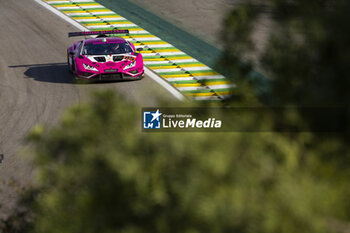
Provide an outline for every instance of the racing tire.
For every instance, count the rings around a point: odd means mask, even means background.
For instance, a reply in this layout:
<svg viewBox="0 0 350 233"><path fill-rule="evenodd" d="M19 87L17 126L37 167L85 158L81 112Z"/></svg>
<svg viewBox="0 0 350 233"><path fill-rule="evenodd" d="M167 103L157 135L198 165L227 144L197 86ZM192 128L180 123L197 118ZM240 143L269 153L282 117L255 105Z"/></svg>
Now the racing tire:
<svg viewBox="0 0 350 233"><path fill-rule="evenodd" d="M145 75L144 73L136 79L137 81L143 79Z"/></svg>
<svg viewBox="0 0 350 233"><path fill-rule="evenodd" d="M78 79L76 75L73 71L70 71L71 75L71 83L73 84L77 84L79 80Z"/></svg>
<svg viewBox="0 0 350 233"><path fill-rule="evenodd" d="M67 63L68 71L71 73L73 73L69 63L69 54L67 54Z"/></svg>

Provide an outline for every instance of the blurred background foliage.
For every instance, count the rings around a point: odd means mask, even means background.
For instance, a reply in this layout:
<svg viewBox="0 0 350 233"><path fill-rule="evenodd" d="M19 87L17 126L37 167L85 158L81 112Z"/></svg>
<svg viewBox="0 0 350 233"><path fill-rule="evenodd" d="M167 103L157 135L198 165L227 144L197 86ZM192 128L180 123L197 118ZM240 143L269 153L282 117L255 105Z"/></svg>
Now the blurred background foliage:
<svg viewBox="0 0 350 233"><path fill-rule="evenodd" d="M339 0L312 0L308 1L296 0L258 0L256 1L245 1L239 6L234 8L225 21L222 36L224 43L224 53L218 63L218 67L223 70L235 83L247 82L255 89L259 90L268 86L262 93L267 95L264 103L278 105L293 104L309 106L349 105L349 80L350 72L348 68L350 57L350 27L348 27L350 7L349 1ZM254 71L258 66L265 76L259 75ZM261 28L269 28L261 32ZM244 97L245 90L241 93Z"/></svg>
<svg viewBox="0 0 350 233"><path fill-rule="evenodd" d="M8 219L2 220L0 226L3 232L67 233L88 232L163 233L171 232L192 233L200 232L281 233L311 233L336 232L345 233L350 231L350 157L346 133L226 133L141 133L141 108L110 91L95 92L91 102L68 109L58 127L47 129L40 125L34 128L28 139L35 147L33 154L36 170L36 181L29 187ZM324 0L294 1L271 0L244 4L232 10L224 24L223 37L225 51L219 64L238 86L234 98L223 106L272 106L277 105L334 106L347 106L349 74L347 67L350 46L347 42L349 35L350 2L338 0L328 1ZM273 26L264 48L257 51L252 35L262 14L268 14ZM258 116L251 116L236 124L265 124L273 130L275 119L265 119ZM307 119L297 115L292 121L294 125L308 124ZM261 81L255 67L263 67L266 81ZM255 92L261 87L255 78L268 85L263 92Z"/></svg>
<svg viewBox="0 0 350 233"><path fill-rule="evenodd" d="M326 154L330 156L342 156L336 152L343 146L336 140L330 140L321 148L309 147L316 138L313 133L300 133L292 135L275 133L141 133L140 117L141 113L140 108L115 95L113 91L95 93L91 103L74 107L67 111L60 124L54 129L48 130L38 125L32 132L28 139L37 147L33 155L35 159L37 180L27 192L12 217L21 224L15 225L7 224L16 230L4 232L50 232L54 233L99 232L245 232L348 232L349 216L349 168L339 170L337 165L320 160L320 154ZM258 115L250 120L261 120Z"/></svg>

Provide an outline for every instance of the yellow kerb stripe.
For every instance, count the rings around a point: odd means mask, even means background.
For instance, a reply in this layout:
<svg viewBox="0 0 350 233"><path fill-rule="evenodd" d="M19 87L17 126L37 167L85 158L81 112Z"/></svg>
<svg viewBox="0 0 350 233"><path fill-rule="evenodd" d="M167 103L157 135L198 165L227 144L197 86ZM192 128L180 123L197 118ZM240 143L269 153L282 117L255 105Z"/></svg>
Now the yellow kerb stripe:
<svg viewBox="0 0 350 233"><path fill-rule="evenodd" d="M149 67L152 69L167 69L176 68L191 67L203 67L206 65L202 64L190 64L186 65L178 65L162 66L157 66Z"/></svg>
<svg viewBox="0 0 350 233"><path fill-rule="evenodd" d="M87 11L92 12L99 12L110 11L112 10L106 9L99 9L91 10L87 9Z"/></svg>
<svg viewBox="0 0 350 233"><path fill-rule="evenodd" d="M141 31L145 29L140 28L130 28L127 30L132 31Z"/></svg>
<svg viewBox="0 0 350 233"><path fill-rule="evenodd" d="M203 83L203 85L200 83L195 83L179 84L172 84L176 87L190 87L203 86L205 84L206 86L213 85L229 84L229 82L225 81L221 81L219 82L207 82Z"/></svg>
<svg viewBox="0 0 350 233"><path fill-rule="evenodd" d="M144 57L143 60L146 61L167 61L167 59L163 58L148 58Z"/></svg>
<svg viewBox="0 0 350 233"><path fill-rule="evenodd" d="M213 93L215 92L203 93L182 93L188 96L198 97L203 96L214 96L215 94L220 96L221 95L229 95L233 93L229 91L225 91L221 92L217 92Z"/></svg>
<svg viewBox="0 0 350 233"><path fill-rule="evenodd" d="M178 65L181 67L205 67L206 65L199 63L195 64L186 64Z"/></svg>
<svg viewBox="0 0 350 233"><path fill-rule="evenodd" d="M150 45L165 44L169 44L167 42L161 41L153 41L155 42L151 41L153 42L149 42L141 43L143 42L139 43L132 43L136 46L143 45Z"/></svg>
<svg viewBox="0 0 350 233"><path fill-rule="evenodd" d="M85 4L73 4L59 5L54 5L54 7L68 7L83 6L100 6L100 4L92 3L89 3Z"/></svg>
<svg viewBox="0 0 350 233"><path fill-rule="evenodd" d="M207 92L209 93L182 93L185 94L187 96L195 96L193 97L198 96L213 96L216 94L212 92Z"/></svg>
<svg viewBox="0 0 350 233"><path fill-rule="evenodd" d="M174 78L183 77L198 76L213 75L219 75L218 73L214 71L209 71L211 72L203 72L192 74L182 74L166 75L162 75L163 78Z"/></svg>
<svg viewBox="0 0 350 233"><path fill-rule="evenodd" d="M148 67L153 70L158 69L167 69L178 68L182 68L176 65L172 65L174 66L160 66Z"/></svg>
<svg viewBox="0 0 350 233"><path fill-rule="evenodd" d="M180 50L176 49L169 49L161 50L153 49L155 50L151 50L141 51L141 53L152 53L157 52L155 53L166 52L180 52Z"/></svg>
<svg viewBox="0 0 350 233"><path fill-rule="evenodd" d="M123 18L123 17L116 15L114 16L106 16L94 17L90 16L76 17L73 16L72 18L76 20L83 19L98 19L102 18L115 19L119 19Z"/></svg>
<svg viewBox="0 0 350 233"><path fill-rule="evenodd" d="M173 84L174 87L195 87L204 86L200 83L189 83L185 84Z"/></svg>
<svg viewBox="0 0 350 233"><path fill-rule="evenodd" d="M183 56L179 57L167 57L166 60L168 60L168 61L171 60L171 61L173 60L188 59L192 59L192 57L188 56ZM165 60L164 58L146 58L145 56L144 60L147 61L161 61Z"/></svg>
<svg viewBox="0 0 350 233"><path fill-rule="evenodd" d="M157 36L151 35L130 35L128 36L119 36L119 37L127 39L132 39L133 38L137 39L138 38L153 37L153 38Z"/></svg>

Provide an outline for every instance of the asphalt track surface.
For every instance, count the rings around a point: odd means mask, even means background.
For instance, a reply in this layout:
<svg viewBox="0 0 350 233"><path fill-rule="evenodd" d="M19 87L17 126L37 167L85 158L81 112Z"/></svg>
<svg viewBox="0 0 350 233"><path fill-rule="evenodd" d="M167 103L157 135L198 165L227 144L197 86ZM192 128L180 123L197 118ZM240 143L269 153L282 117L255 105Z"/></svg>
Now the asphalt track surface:
<svg viewBox="0 0 350 233"><path fill-rule="evenodd" d="M0 154L4 154L5 158L0 165L0 203L6 203L5 207L10 206L13 201L14 192L6 190L8 186L20 186L30 182L33 170L31 165L18 155L20 150L24 145L23 141L32 127L39 123L51 126L58 122L64 110L73 104L78 104L86 101L92 91L111 88L141 106L156 106L159 99L172 101L176 99L156 82L146 76L141 81L103 83L82 85L72 84L70 75L66 67L66 48L78 38L67 38L68 31L77 31L76 28L32 0L1 0L0 15L0 134Z"/></svg>

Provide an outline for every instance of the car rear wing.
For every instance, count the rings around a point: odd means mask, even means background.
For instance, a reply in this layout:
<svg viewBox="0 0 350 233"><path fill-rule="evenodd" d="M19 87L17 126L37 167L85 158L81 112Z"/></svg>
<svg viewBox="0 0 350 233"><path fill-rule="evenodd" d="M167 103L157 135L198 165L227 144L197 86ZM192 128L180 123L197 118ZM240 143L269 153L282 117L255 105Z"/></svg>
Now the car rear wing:
<svg viewBox="0 0 350 233"><path fill-rule="evenodd" d="M74 32L70 32L68 33L68 37L83 36L95 35L99 35L116 34L129 34L129 30L110 30L106 31L88 31Z"/></svg>

